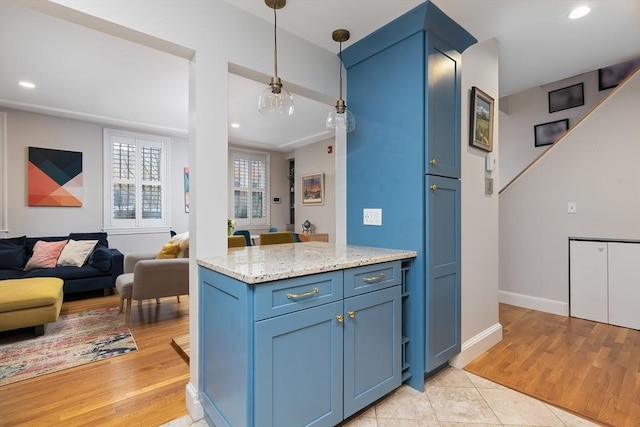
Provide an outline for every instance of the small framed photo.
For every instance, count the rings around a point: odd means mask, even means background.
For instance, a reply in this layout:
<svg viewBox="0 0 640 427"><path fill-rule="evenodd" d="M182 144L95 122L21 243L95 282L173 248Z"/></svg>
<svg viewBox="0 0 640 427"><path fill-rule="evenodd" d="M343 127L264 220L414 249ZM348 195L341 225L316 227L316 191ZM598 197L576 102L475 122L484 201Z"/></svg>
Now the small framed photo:
<svg viewBox="0 0 640 427"><path fill-rule="evenodd" d="M599 90L600 91L616 87L624 79L633 72L636 68L640 67L640 58L625 62L602 68L598 70Z"/></svg>
<svg viewBox="0 0 640 427"><path fill-rule="evenodd" d="M584 105L584 86L582 82L571 86L548 92L549 109L549 113L559 111Z"/></svg>
<svg viewBox="0 0 640 427"><path fill-rule="evenodd" d="M493 110L494 104L494 99L481 90L474 86L471 91L470 114L470 138L469 145L479 148L486 151L491 152L493 144L493 120L494 114Z"/></svg>
<svg viewBox="0 0 640 427"><path fill-rule="evenodd" d="M569 124L569 119L563 119L534 126L534 142L536 147L541 146L550 145L554 143L562 134L568 130Z"/></svg>
<svg viewBox="0 0 640 427"><path fill-rule="evenodd" d="M302 205L324 205L324 173L316 173L302 176Z"/></svg>

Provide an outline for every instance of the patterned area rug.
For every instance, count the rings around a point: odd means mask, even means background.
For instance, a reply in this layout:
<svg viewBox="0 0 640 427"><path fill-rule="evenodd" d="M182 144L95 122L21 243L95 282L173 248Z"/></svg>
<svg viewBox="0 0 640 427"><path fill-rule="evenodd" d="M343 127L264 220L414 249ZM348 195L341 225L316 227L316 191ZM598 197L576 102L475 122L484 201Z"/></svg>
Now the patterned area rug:
<svg viewBox="0 0 640 427"><path fill-rule="evenodd" d="M92 310L75 314L60 316L57 322L47 325L44 336L17 340L12 343L0 345L0 385L4 385L124 354L137 350L137 346L131 332L124 324L124 316L120 314L118 308Z"/></svg>

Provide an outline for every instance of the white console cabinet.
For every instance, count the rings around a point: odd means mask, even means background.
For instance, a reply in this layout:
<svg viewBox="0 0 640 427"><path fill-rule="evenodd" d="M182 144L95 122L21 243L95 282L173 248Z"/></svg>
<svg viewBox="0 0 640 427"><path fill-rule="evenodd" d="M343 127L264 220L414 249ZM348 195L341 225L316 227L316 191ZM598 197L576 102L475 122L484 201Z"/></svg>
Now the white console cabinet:
<svg viewBox="0 0 640 427"><path fill-rule="evenodd" d="M640 329L640 243L634 242L594 240L577 240L570 240L570 316L636 329Z"/></svg>

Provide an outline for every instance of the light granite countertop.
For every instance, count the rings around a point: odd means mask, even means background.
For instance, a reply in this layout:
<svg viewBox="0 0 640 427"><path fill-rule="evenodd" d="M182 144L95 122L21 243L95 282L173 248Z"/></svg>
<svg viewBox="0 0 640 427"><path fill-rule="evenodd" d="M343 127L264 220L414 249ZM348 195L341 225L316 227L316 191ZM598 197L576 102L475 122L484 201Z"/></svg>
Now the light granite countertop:
<svg viewBox="0 0 640 427"><path fill-rule="evenodd" d="M304 243L281 244L262 246L254 246L243 248L230 248L227 255L197 258L197 263L201 266L249 284L256 284L295 277L385 262L412 258L417 255L416 251L379 248L320 242L306 242Z"/></svg>

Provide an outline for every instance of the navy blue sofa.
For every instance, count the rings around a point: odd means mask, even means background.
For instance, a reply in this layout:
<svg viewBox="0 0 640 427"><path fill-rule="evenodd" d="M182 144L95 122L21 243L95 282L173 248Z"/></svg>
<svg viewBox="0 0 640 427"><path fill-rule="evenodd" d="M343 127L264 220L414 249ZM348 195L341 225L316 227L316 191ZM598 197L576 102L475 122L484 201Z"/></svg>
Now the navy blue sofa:
<svg viewBox="0 0 640 427"><path fill-rule="evenodd" d="M123 271L124 256L118 249L108 248L107 233L71 233L67 236L31 237L25 236L0 240L0 280L39 277L57 277L64 280L63 293L68 294L103 289L105 295L110 294L116 279ZM37 240L50 241L71 240L99 240L97 244L86 263L82 267L68 266L60 266L53 268L42 268L24 271L24 266L33 253L33 248Z"/></svg>

